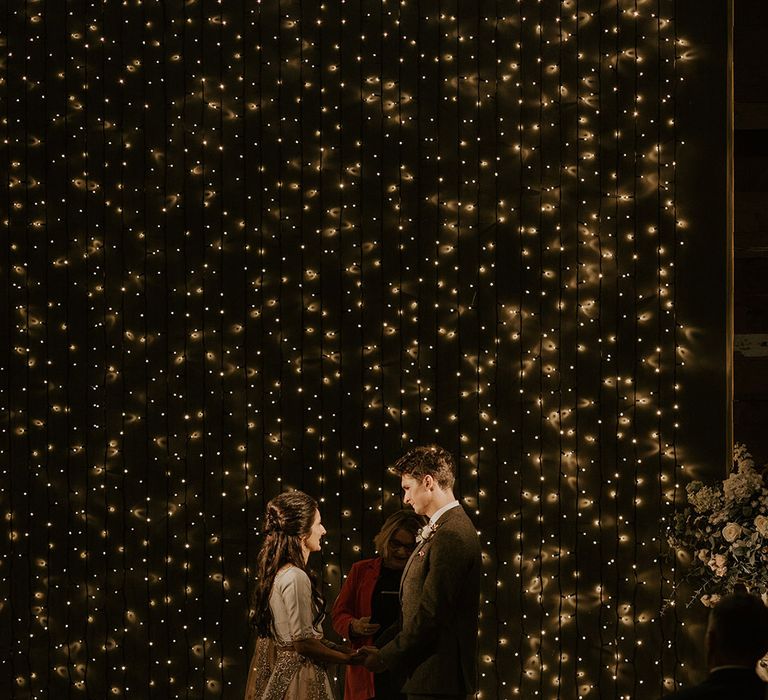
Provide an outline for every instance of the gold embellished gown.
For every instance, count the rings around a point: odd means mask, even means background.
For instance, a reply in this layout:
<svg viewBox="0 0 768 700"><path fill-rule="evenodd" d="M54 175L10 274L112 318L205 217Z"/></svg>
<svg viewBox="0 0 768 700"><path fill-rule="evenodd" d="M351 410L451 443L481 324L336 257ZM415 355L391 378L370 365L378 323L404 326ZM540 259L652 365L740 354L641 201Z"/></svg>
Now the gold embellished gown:
<svg viewBox="0 0 768 700"><path fill-rule="evenodd" d="M324 666L297 653L292 646L294 641L311 638L322 639L322 632L313 625L314 613L310 578L299 567L287 566L280 570L275 579L270 596L270 606L274 622L274 637L258 638L250 665L244 700L333 700L331 685Z"/></svg>

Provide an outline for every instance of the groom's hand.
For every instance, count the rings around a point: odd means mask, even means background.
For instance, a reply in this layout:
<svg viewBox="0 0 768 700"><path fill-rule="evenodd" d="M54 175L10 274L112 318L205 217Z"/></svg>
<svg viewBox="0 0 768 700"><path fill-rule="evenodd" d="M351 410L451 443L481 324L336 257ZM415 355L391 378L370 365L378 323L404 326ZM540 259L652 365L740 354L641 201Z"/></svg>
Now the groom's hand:
<svg viewBox="0 0 768 700"><path fill-rule="evenodd" d="M359 650L365 654L363 664L367 670L375 673L384 671L385 667L380 658L379 651L376 647L363 647Z"/></svg>

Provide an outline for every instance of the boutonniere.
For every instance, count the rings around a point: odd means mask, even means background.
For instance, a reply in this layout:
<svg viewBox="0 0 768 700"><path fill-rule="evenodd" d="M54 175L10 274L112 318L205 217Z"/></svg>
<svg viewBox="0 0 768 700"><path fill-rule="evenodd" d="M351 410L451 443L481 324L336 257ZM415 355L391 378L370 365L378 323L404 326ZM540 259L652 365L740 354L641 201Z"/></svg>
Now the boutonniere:
<svg viewBox="0 0 768 700"><path fill-rule="evenodd" d="M433 523L429 523L422 528L419 532L417 538L417 544L421 544L428 541L432 537L434 533L437 529L437 525Z"/></svg>

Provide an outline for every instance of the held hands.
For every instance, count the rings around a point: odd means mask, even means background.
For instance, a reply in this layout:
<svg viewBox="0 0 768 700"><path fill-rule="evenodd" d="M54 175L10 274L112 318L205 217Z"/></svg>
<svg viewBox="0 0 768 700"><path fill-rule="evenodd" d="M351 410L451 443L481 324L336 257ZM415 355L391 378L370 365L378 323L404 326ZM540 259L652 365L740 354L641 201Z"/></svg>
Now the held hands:
<svg viewBox="0 0 768 700"><path fill-rule="evenodd" d="M363 666L367 655L364 647L357 650L350 653L348 660L348 664L352 666Z"/></svg>
<svg viewBox="0 0 768 700"><path fill-rule="evenodd" d="M379 629L381 625L370 622L370 616L366 617L358 618L353 618L350 623L350 636L367 637L376 633Z"/></svg>
<svg viewBox="0 0 768 700"><path fill-rule="evenodd" d="M365 646L358 650L357 655L361 655L362 659L359 663L365 667L369 671L376 673L384 671L386 668L380 658L379 651L376 647Z"/></svg>

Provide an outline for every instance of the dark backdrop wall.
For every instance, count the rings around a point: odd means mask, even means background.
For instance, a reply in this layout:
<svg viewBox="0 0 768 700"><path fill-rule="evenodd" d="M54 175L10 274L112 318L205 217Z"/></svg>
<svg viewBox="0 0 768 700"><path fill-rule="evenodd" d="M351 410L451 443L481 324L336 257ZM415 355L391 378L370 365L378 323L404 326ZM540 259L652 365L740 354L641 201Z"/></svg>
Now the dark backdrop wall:
<svg viewBox="0 0 768 700"><path fill-rule="evenodd" d="M685 675L684 612L674 606L659 616L682 572L664 558L663 531L688 475L719 476L726 462L726 105L727 3L632 0L270 2L30 1L4 4L2 23L2 341L0 345L2 588L0 667L4 697L239 698L250 655L247 601L265 500L293 486L319 497L328 535L318 567L331 602L346 569L372 551L372 539L386 514L400 506L399 485L385 468L410 445L439 441L459 458L458 493L481 533L484 555L479 684L484 698L655 696Z"/></svg>

